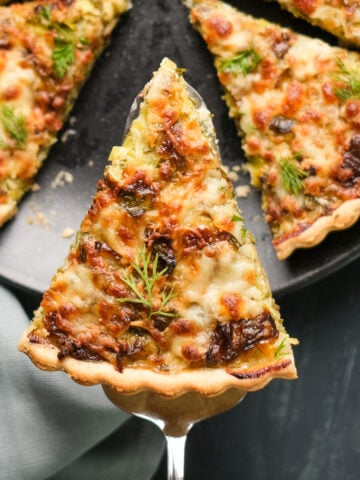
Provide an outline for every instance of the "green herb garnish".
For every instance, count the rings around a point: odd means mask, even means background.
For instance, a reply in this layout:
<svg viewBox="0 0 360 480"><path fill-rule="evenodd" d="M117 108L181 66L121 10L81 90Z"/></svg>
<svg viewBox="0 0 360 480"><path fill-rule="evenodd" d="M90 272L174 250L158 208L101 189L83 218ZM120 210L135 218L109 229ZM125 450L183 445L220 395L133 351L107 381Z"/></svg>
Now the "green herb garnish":
<svg viewBox="0 0 360 480"><path fill-rule="evenodd" d="M136 297L125 297L117 299L121 303L127 303L125 302L140 304L148 308L149 316L159 315L167 317L174 317L178 315L175 312L163 311L168 303L175 295L173 292L173 286L170 290L161 292L161 301L159 306L154 307L153 289L156 283L168 271L167 267L158 272L158 256L157 252L151 263L151 252L147 253L145 244L139 251L134 262L131 266L133 270L137 275L136 277L133 272L124 274L121 278L124 283L130 288ZM139 286L139 279L141 282Z"/></svg>
<svg viewBox="0 0 360 480"><path fill-rule="evenodd" d="M338 81L344 84L344 86L336 88L334 90L335 95L340 99L345 101L351 98L360 98L360 72L356 69L348 70L340 59L337 59L337 64L340 71L335 75Z"/></svg>
<svg viewBox="0 0 360 480"><path fill-rule="evenodd" d="M87 46L91 44L90 40L87 38L83 37L79 39L80 43L85 46Z"/></svg>
<svg viewBox="0 0 360 480"><path fill-rule="evenodd" d="M28 134L26 129L25 118L23 115L17 115L11 107L7 105L3 105L1 108L0 119L7 133L11 139L15 141L15 144L18 149L23 149L25 145ZM0 145L3 148L11 148L4 140L1 140Z"/></svg>
<svg viewBox="0 0 360 480"><path fill-rule="evenodd" d="M54 38L55 45L51 57L54 63L53 68L56 75L61 79L63 79L70 65L75 64L75 49L78 44L84 45L88 45L91 43L85 38L79 39L71 26L65 23L53 21L51 17L51 8L49 5L45 5L41 10L42 23L45 24L46 28L55 33L55 40Z"/></svg>
<svg viewBox="0 0 360 480"><path fill-rule="evenodd" d="M284 350L285 346L286 348L286 342L284 337L283 339L279 345L276 349L274 353L274 357L277 359L282 358L280 357L286 356L287 353Z"/></svg>
<svg viewBox="0 0 360 480"><path fill-rule="evenodd" d="M229 59L222 60L220 64L220 70L226 73L241 73L245 76L253 71L262 60L261 56L254 50L250 49L242 52L238 55Z"/></svg>
<svg viewBox="0 0 360 480"><path fill-rule="evenodd" d="M51 9L49 5L46 5L42 7L41 12L42 17L46 20L49 21L51 20Z"/></svg>
<svg viewBox="0 0 360 480"><path fill-rule="evenodd" d="M57 76L61 79L65 76L69 66L75 62L75 47L74 43L65 39L60 37L55 37L55 47L52 53L51 57L54 62L54 71Z"/></svg>
<svg viewBox="0 0 360 480"><path fill-rule="evenodd" d="M231 219L232 222L242 222L243 224L241 227L241 238L242 242L245 242L247 239L251 241L251 242L255 242L255 239L251 232L245 227L244 222L244 218L241 216L237 215L233 215Z"/></svg>
<svg viewBox="0 0 360 480"><path fill-rule="evenodd" d="M302 180L309 175L308 173L298 168L294 161L296 159L300 159L302 154L298 153L291 157L283 159L277 161L277 163L280 168L281 181L284 188L288 193L297 195L303 190L304 186Z"/></svg>

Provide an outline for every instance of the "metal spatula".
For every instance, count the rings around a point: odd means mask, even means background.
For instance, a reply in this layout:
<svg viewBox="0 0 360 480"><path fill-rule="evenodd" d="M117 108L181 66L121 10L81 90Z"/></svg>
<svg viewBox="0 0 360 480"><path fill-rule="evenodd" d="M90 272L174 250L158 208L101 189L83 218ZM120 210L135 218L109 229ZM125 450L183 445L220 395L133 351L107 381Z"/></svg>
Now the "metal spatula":
<svg viewBox="0 0 360 480"><path fill-rule="evenodd" d="M118 407L128 412L152 422L162 430L166 438L168 465L168 480L182 480L184 476L184 466L185 444L188 432L195 423L212 416L228 410L240 402L246 393L236 388L231 388L215 396L205 396L192 390L175 397L166 397L149 390L144 390L134 394L120 393L108 385L104 385L103 389L108 398ZM209 112L202 98L196 90L188 84L186 84L187 91L199 114L203 131L207 137L213 150L218 154L218 149L214 126ZM130 109L124 132L124 139L128 133L134 120L138 117L143 98L140 93L135 99Z"/></svg>

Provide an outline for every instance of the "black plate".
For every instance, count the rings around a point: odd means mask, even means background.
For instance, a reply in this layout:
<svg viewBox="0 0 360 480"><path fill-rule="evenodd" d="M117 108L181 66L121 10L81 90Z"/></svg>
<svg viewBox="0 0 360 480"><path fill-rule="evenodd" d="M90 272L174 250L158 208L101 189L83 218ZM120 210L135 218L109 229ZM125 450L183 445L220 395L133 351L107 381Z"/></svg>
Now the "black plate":
<svg viewBox="0 0 360 480"><path fill-rule="evenodd" d="M28 195L21 203L18 215L1 229L0 236L0 275L4 281L41 293L47 286L57 267L62 264L72 239L62 237L62 231L67 228L77 229L95 193L97 181L101 176L112 146L120 144L127 114L134 98L158 67L163 57L167 56L176 62L179 67L186 68L186 79L203 97L208 107L215 115L214 120L224 164L230 167L241 164L244 160L239 138L222 99L222 90L217 80L212 58L200 37L188 23L186 10L180 0L135 0L133 9L125 15L113 35L112 43L100 59L81 93L72 114L72 119L65 127L37 179L40 190ZM345 265L360 255L360 224L346 231L333 233L319 246L310 250L298 251L285 261L278 261L274 253L268 228L262 218L258 193L252 190L250 195L239 202L249 228L256 237L258 250L275 295L281 295L316 280ZM231 4L251 13L264 16L304 33L334 41L320 31L294 19L275 4L235 0ZM54 188L53 182L61 171L72 175L73 181ZM248 178L243 174L236 183L248 183Z"/></svg>

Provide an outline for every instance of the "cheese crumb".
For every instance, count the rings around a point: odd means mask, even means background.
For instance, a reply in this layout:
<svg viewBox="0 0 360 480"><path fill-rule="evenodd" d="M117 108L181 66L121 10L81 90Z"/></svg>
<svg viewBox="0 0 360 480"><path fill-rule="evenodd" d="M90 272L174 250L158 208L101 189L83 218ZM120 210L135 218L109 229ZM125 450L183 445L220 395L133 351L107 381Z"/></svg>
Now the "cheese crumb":
<svg viewBox="0 0 360 480"><path fill-rule="evenodd" d="M238 173L232 170L228 173L229 178L233 181L235 182L235 181L239 180L239 176Z"/></svg>
<svg viewBox="0 0 360 480"><path fill-rule="evenodd" d="M75 232L73 228L69 227L65 228L62 232L62 237L65 238L69 238L74 235Z"/></svg>
<svg viewBox="0 0 360 480"><path fill-rule="evenodd" d="M240 185L242 186L237 186L235 189L236 196L240 198L244 198L248 196L250 192L250 187L247 185Z"/></svg>
<svg viewBox="0 0 360 480"><path fill-rule="evenodd" d="M61 138L61 142L64 143L67 141L70 136L75 136L77 133L78 132L74 129L67 129L63 134Z"/></svg>
<svg viewBox="0 0 360 480"><path fill-rule="evenodd" d="M33 210L34 214L33 216L28 216L26 220L28 225L32 225L41 226L46 230L50 230L50 223L48 219L43 212L39 211L35 205L31 203L30 208Z"/></svg>
<svg viewBox="0 0 360 480"><path fill-rule="evenodd" d="M65 184L74 182L73 181L73 175L69 172L62 170L63 171L59 171L54 180L52 181L51 186L54 189L58 187L63 187Z"/></svg>

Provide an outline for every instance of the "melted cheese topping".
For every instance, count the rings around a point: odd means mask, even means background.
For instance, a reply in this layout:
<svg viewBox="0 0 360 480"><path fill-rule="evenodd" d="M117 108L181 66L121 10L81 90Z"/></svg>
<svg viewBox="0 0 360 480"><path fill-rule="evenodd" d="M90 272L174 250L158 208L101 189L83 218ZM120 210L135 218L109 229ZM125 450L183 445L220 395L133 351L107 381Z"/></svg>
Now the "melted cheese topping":
<svg viewBox="0 0 360 480"><path fill-rule="evenodd" d="M289 356L291 351L278 309L272 298L268 282L260 264L251 236L246 229L234 198L232 186L222 169L209 113L193 96L173 62L164 58L159 70L145 88L138 118L133 122L122 146L113 148L104 178L100 183L91 208L85 217L66 263L54 277L34 321L30 342L47 341L58 347L60 359L69 355L86 360L107 360L117 369L143 367L162 372L175 372L189 368L223 366L240 369L276 361L276 350L282 345Z"/></svg>
<svg viewBox="0 0 360 480"><path fill-rule="evenodd" d="M300 17L321 28L337 36L341 39L353 43L360 47L360 17L359 4L358 0L337 1L329 0L277 0L283 8L287 9L296 16Z"/></svg>
<svg viewBox="0 0 360 480"><path fill-rule="evenodd" d="M31 186L34 177L41 165L69 113L74 101L94 62L106 44L108 37L118 18L130 5L130 0L111 0L103 2L95 0L78 0L66 3L59 0L50 3L41 1L30 2L0 8L0 28L1 32L0 61L0 226L16 212L16 206L21 197ZM65 65L62 76L57 73L54 55L59 39L64 40L68 47L73 50L74 57ZM10 113L12 123L9 128L3 111ZM15 124L20 122L21 126L19 130ZM19 141L19 134L26 138ZM67 29L72 33L63 33Z"/></svg>
<svg viewBox="0 0 360 480"><path fill-rule="evenodd" d="M298 246L302 246L301 238L304 232L322 218L331 215L347 201L360 198L360 137L359 132L360 100L354 84L360 81L358 67L360 54L331 46L320 40L298 35L287 29L261 19L252 18L217 0L204 0L195 5L191 12L191 21L200 32L214 55L219 78L226 90L225 98L242 135L244 150L250 162L249 166L253 184L262 190L263 209L273 235L275 248L279 249L290 238L297 238ZM247 65L246 60L252 56L258 59L254 64ZM320 234L318 242L325 236Z"/></svg>

